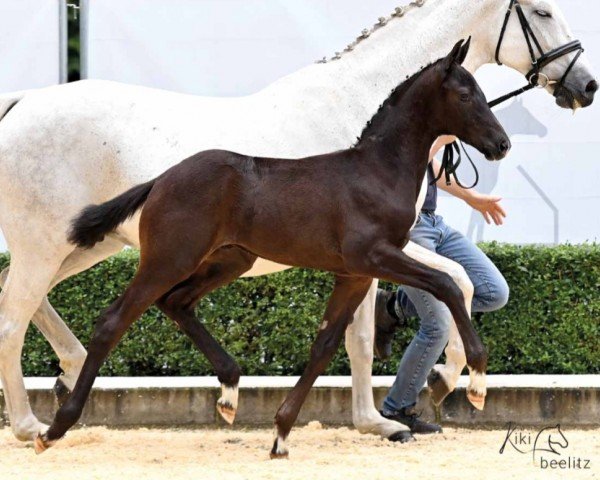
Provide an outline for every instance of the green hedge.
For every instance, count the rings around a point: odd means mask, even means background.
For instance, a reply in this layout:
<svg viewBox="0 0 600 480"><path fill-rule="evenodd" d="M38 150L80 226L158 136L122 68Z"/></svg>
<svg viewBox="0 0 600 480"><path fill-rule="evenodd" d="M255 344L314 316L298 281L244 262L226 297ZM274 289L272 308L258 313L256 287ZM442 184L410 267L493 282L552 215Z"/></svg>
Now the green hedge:
<svg viewBox="0 0 600 480"><path fill-rule="evenodd" d="M506 277L511 289L511 302L502 310L476 319L477 328L490 352L490 373L600 373L600 245L546 247L523 247L489 244L482 246ZM331 287L331 276L325 273L296 269L283 273L252 279L243 279L214 293L200 304L199 313L210 330L239 362L246 375L299 375L304 366ZM153 308L133 326L102 369L101 375L208 375L213 373L205 359L175 327ZM137 253L128 250L81 274L62 283L49 295L53 304L84 345L89 341L95 317L119 295L134 273L137 263ZM28 333L24 350L24 370L26 375L56 375L59 371L57 357L34 327ZM376 362L374 368L376 374L394 374L400 356L418 326L415 319L396 339L395 357L387 363ZM349 374L349 363L342 348L328 370L328 374ZM0 266L8 264L8 257L0 257Z"/></svg>

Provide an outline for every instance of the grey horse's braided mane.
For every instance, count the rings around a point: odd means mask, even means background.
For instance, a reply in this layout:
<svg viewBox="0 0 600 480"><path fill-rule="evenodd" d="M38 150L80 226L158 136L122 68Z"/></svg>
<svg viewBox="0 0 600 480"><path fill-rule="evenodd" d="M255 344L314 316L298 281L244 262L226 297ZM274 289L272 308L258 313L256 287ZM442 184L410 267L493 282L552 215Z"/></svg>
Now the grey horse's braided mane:
<svg viewBox="0 0 600 480"><path fill-rule="evenodd" d="M315 63L322 64L338 60L345 54L354 50L356 46L369 37L376 31L386 26L392 19L402 17L410 10L423 6L426 0L415 0L408 5L403 7L396 7L389 17L380 17L375 25L369 29L367 28L362 30L361 34L341 52L335 52L334 56L330 58L324 57Z"/></svg>

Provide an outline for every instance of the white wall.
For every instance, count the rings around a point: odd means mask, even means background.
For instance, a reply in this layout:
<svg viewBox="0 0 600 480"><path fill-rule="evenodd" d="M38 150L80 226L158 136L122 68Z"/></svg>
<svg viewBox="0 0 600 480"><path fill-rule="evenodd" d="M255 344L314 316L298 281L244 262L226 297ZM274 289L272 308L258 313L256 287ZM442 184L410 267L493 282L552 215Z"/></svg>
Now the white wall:
<svg viewBox="0 0 600 480"><path fill-rule="evenodd" d="M0 0L0 92L7 92L47 86L59 83L60 79L60 31L59 10L60 0Z"/></svg>
<svg viewBox="0 0 600 480"><path fill-rule="evenodd" d="M398 4L397 0L216 0L92 0L87 2L89 50L88 77L109 79L201 95L237 96L255 92L280 77L345 47L365 27L374 23L379 15L391 13Z"/></svg>

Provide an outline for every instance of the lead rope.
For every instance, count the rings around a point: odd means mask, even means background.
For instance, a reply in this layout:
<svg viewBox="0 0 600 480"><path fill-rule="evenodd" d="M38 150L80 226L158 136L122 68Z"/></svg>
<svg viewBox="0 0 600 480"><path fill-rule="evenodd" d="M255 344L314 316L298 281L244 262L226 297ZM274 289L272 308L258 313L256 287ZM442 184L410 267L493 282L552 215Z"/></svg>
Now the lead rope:
<svg viewBox="0 0 600 480"><path fill-rule="evenodd" d="M519 96L537 87L534 84L530 83L529 84L519 89L507 94L492 101L488 104L490 108L495 107L507 101L512 98Z"/></svg>
<svg viewBox="0 0 600 480"><path fill-rule="evenodd" d="M475 164L463 144L461 140L458 142L454 142L445 146L443 157L440 170L436 178L431 182L431 186L436 183L444 176L447 185L450 186L452 183L451 178L453 177L456 184L462 188L467 190L472 189L479 183L480 176ZM459 142L463 152L469 161L475 173L475 181L471 186L465 187L459 180L457 176L457 167L461 164L462 160L461 148L459 146ZM457 160L455 162L455 151L458 156Z"/></svg>

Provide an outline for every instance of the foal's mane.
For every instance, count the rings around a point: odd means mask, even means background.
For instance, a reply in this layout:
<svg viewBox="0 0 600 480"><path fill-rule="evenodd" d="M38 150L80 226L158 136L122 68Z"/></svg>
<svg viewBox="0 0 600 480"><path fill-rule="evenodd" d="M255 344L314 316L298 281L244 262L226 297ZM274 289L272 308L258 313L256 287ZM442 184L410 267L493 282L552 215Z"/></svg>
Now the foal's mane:
<svg viewBox="0 0 600 480"><path fill-rule="evenodd" d="M443 59L440 59L422 68L417 72L411 76L407 76L405 80L393 89L388 97L379 107L377 111L367 123L353 147L357 147L362 142L376 131L380 130L382 126L386 124L388 113L391 112L394 106L424 73L429 70Z"/></svg>

